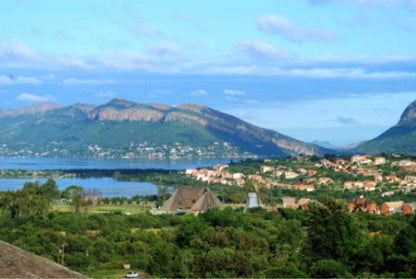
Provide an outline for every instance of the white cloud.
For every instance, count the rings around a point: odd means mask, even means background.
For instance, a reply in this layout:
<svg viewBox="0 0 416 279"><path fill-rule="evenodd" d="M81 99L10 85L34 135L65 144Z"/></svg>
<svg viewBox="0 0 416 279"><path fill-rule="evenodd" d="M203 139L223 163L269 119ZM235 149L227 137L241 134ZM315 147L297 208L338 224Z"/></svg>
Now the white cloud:
<svg viewBox="0 0 416 279"><path fill-rule="evenodd" d="M163 42L165 43L161 43L155 46L150 49L150 53L159 56L171 56L175 57L181 54L182 52L182 47L176 43L174 42Z"/></svg>
<svg viewBox="0 0 416 279"><path fill-rule="evenodd" d="M343 4L351 6L360 8L367 7L396 7L398 6L407 7L411 9L415 9L416 7L416 1L414 0L306 0L312 4L316 5L329 4Z"/></svg>
<svg viewBox="0 0 416 279"><path fill-rule="evenodd" d="M2 75L4 76L0 76L0 85L8 85L27 84L40 84L42 83L40 79L33 77L16 77L6 76Z"/></svg>
<svg viewBox="0 0 416 279"><path fill-rule="evenodd" d="M195 90L191 92L190 93L191 96L205 96L209 94L204 90L202 89L197 89L199 90Z"/></svg>
<svg viewBox="0 0 416 279"><path fill-rule="evenodd" d="M24 59L25 60L34 60L38 59L38 55L19 40L13 39L14 40L6 41L0 41L0 61L4 62L8 62L13 61Z"/></svg>
<svg viewBox="0 0 416 279"><path fill-rule="evenodd" d="M341 56L334 57L328 56L312 59L302 59L294 55L281 50L270 44L261 40L249 40L236 44L233 55L212 60L192 57L188 52L181 52L180 46L173 43L168 43L156 46L147 53L132 51L124 51L97 53L91 55L45 56L37 55L20 44L5 43L0 41L0 62L3 68L12 68L52 70L60 69L97 71L102 70L113 72L117 71L172 74L199 74L208 75L213 74L234 75L280 76L323 79L360 79L377 80L410 79L416 78L416 72L409 66L416 66L416 56L393 56L377 58L368 56L345 57ZM0 85L25 84L37 84L49 81L31 77L20 77L14 78L3 75L0 79ZM74 78L63 79L63 84L72 85L78 84L85 85L110 84L113 80L106 80ZM154 53L164 53L167 55L158 55Z"/></svg>
<svg viewBox="0 0 416 279"><path fill-rule="evenodd" d="M268 43L261 40L248 40L237 45L237 48L247 54L251 57L255 59L262 59L270 61L270 59L275 60L285 60L291 57L290 55L283 51L275 47Z"/></svg>
<svg viewBox="0 0 416 279"><path fill-rule="evenodd" d="M234 96L242 96L246 94L244 91L231 89L224 89L224 94Z"/></svg>
<svg viewBox="0 0 416 279"><path fill-rule="evenodd" d="M53 100L53 97L49 95L39 96L41 95L36 95L28 93L21 93L21 94L17 96L17 100L23 101L36 102L47 102Z"/></svg>
<svg viewBox="0 0 416 279"><path fill-rule="evenodd" d="M70 78L68 78L63 80L63 83L67 85L89 85L106 84L113 83L113 80L104 80L88 79Z"/></svg>
<svg viewBox="0 0 416 279"><path fill-rule="evenodd" d="M416 78L416 73L412 72L397 71L379 72L370 72L360 68L314 68L312 69L295 69L283 70L279 69L274 71L274 75L297 77L307 78L330 79L342 78L345 79L357 79L380 80L399 79Z"/></svg>
<svg viewBox="0 0 416 279"><path fill-rule="evenodd" d="M262 31L281 35L283 37L291 41L299 43L306 40L319 41L329 41L333 40L333 36L331 32L318 28L305 29L298 26L281 16L272 14L268 14L262 16L257 19L256 23L258 28Z"/></svg>

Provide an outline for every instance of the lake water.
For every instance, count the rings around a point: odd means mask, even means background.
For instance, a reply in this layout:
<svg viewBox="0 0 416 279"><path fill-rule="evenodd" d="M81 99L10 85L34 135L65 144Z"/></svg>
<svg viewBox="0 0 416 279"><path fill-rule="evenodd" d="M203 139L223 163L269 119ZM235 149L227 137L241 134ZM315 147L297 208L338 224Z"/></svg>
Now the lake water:
<svg viewBox="0 0 416 279"><path fill-rule="evenodd" d="M61 158L20 158L0 157L0 169L11 169L34 170L66 169L153 169L173 169L182 170L188 168L204 167L211 166L218 163L230 163L230 158L218 159L190 159L168 160L149 160L107 159L83 159Z"/></svg>
<svg viewBox="0 0 416 279"><path fill-rule="evenodd" d="M91 178L87 179L69 178L55 180L58 186L59 190L63 190L67 187L73 185L82 186L86 191L96 189L100 191L102 197L126 197L130 198L136 195L152 195L157 194L157 188L154 184L146 182L134 182L116 181L112 178ZM39 181L42 185L47 179L0 179L0 192L11 190L17 190L22 189L25 182L32 182Z"/></svg>
<svg viewBox="0 0 416 279"><path fill-rule="evenodd" d="M229 163L231 159L192 159L170 160L110 160L88 159L52 158L10 158L0 158L0 169L42 170L61 169L157 169L182 170L188 168L208 167L218 163ZM135 195L153 195L157 193L157 188L155 184L144 182L131 182L117 181L112 178L90 178L86 179L72 178L67 178L63 179L55 179L60 190L62 190L69 186L74 185L82 186L86 190L98 189L102 193L102 197L131 197ZM28 181L38 181L43 184L47 179L0 179L0 192L11 190L18 190L22 188L24 183Z"/></svg>

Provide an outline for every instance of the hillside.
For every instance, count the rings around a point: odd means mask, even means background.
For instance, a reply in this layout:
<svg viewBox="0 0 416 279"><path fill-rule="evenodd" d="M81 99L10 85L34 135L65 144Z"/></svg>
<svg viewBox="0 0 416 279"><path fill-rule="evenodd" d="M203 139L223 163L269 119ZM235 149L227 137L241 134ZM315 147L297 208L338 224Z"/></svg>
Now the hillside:
<svg viewBox="0 0 416 279"><path fill-rule="evenodd" d="M302 142L276 132L254 126L235 117L207 107L193 104L182 104L176 108L161 104L140 104L125 100L115 99L107 103L96 106L83 104L61 107L55 105L43 104L24 109L0 111L0 156L72 157L107 158L199 158L267 156L284 156L298 154L314 154L321 155L330 151L315 145Z"/></svg>
<svg viewBox="0 0 416 279"><path fill-rule="evenodd" d="M398 123L377 137L360 145L352 150L355 152L377 154L384 152L387 153L397 153L416 156L416 101L414 101L403 112Z"/></svg>
<svg viewBox="0 0 416 279"><path fill-rule="evenodd" d="M17 247L2 241L0 241L0 278L86 278L86 276L70 270L52 261L25 251Z"/></svg>

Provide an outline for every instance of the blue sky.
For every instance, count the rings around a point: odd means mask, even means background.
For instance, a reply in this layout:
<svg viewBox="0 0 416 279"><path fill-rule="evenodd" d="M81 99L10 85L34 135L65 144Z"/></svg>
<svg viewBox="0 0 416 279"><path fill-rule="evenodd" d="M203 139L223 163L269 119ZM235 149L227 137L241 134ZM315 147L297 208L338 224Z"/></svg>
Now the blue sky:
<svg viewBox="0 0 416 279"><path fill-rule="evenodd" d="M396 123L405 107L416 98L416 0L336 0L174 1L57 1L16 1L0 0L0 108L15 108L45 101L66 105L78 102L100 104L116 97L144 103L157 102L172 105L188 102L198 103L233 114L254 124L281 132L305 141L321 140L343 145L372 138Z"/></svg>

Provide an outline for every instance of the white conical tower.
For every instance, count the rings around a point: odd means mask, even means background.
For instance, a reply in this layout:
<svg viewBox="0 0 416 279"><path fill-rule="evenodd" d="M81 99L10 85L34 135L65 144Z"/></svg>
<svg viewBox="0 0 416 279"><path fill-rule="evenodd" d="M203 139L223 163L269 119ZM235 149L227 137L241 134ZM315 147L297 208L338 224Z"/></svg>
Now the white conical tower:
<svg viewBox="0 0 416 279"><path fill-rule="evenodd" d="M250 208L258 207L260 206L258 200L257 194L255 192L251 192L247 194L249 195L248 196L247 201L245 206L243 212L245 212Z"/></svg>

